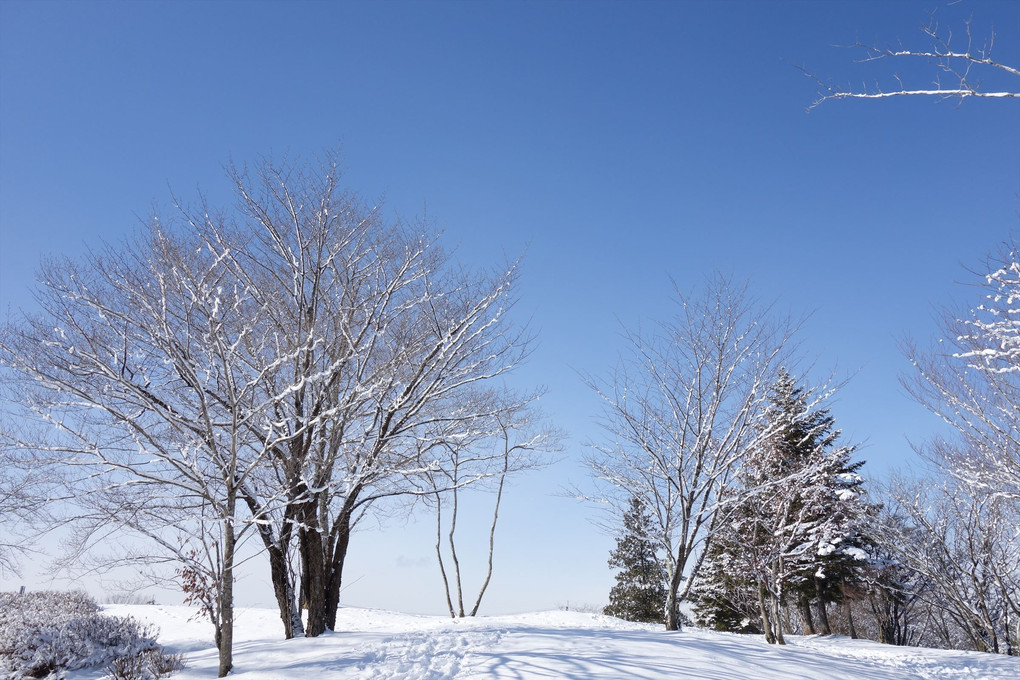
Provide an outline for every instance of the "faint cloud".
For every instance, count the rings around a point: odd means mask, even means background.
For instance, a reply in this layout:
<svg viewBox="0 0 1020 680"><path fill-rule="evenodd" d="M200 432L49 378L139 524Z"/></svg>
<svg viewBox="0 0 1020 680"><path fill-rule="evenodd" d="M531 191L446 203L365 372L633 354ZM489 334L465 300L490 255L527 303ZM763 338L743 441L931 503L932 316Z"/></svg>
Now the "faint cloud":
<svg viewBox="0 0 1020 680"><path fill-rule="evenodd" d="M427 567L429 560L425 557L409 557L405 555L398 555L396 559L396 566L400 568L416 568Z"/></svg>

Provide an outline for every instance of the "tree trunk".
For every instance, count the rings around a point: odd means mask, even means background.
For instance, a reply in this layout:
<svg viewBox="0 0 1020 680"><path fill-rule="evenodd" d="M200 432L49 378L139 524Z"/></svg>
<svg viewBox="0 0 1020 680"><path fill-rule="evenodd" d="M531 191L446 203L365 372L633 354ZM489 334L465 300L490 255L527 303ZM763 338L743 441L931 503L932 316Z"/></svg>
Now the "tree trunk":
<svg viewBox="0 0 1020 680"><path fill-rule="evenodd" d="M272 587L273 593L276 597L276 606L279 610L279 619L284 622L284 638L300 637L305 634L305 625L301 618L301 609L298 605L298 599L294 587L294 582L287 564L287 554L284 547L273 543L269 548L269 573L272 578Z"/></svg>
<svg viewBox="0 0 1020 680"><path fill-rule="evenodd" d="M442 580L449 613L452 618L456 618L456 613L452 601L449 580L446 571L442 554L442 501L441 496L438 492L436 495L436 535L435 550Z"/></svg>
<svg viewBox="0 0 1020 680"><path fill-rule="evenodd" d="M296 636L302 636L304 632L296 597L294 586L290 576L284 550L274 542L267 547L267 551L270 565L271 579L278 608L284 628L285 639L290 639Z"/></svg>
<svg viewBox="0 0 1020 680"><path fill-rule="evenodd" d="M459 560L456 551L454 535L455 537L458 509L458 497L457 488L455 485L452 491L453 506L451 513L451 521L448 539L450 554L454 569L454 580L456 588L457 600L457 614L460 619L465 617L463 598L463 591L461 574Z"/></svg>
<svg viewBox="0 0 1020 680"><path fill-rule="evenodd" d="M849 631L851 639L858 639L858 636L853 618L851 602L850 598L846 597L844 599L844 605L849 628Z"/></svg>
<svg viewBox="0 0 1020 680"><path fill-rule="evenodd" d="M909 644L909 628L908 613L897 606L894 611L896 614L893 625L894 636L892 638L894 644L901 646Z"/></svg>
<svg viewBox="0 0 1020 680"><path fill-rule="evenodd" d="M772 602L773 616L775 622L774 631L776 643L782 645L786 644L783 631L782 608L782 604L780 598L773 596L771 597Z"/></svg>
<svg viewBox="0 0 1020 680"><path fill-rule="evenodd" d="M490 527L488 552L487 569L486 575L478 594L477 598L471 611L469 616L476 617L480 604L490 582L493 570L494 544L494 537L499 515L499 511L506 475L508 470L509 458L505 456L504 461L504 467L499 484L493 514L492 522Z"/></svg>
<svg viewBox="0 0 1020 680"><path fill-rule="evenodd" d="M758 593L758 602L762 623L763 632L767 643L774 644L776 641L770 619L766 602L766 595L764 586L759 586Z"/></svg>
<svg viewBox="0 0 1020 680"><path fill-rule="evenodd" d="M304 504L301 529L298 533L298 545L301 552L301 586L302 594L308 613L308 621L305 627L305 637L317 637L325 632L325 569L323 563L324 556L322 542L322 535L318 530L318 525L314 502Z"/></svg>
<svg viewBox="0 0 1020 680"><path fill-rule="evenodd" d="M812 635L816 634L815 628L811 612L809 599L805 594L801 593L798 596L797 604L799 613L805 627L806 633Z"/></svg>
<svg viewBox="0 0 1020 680"><path fill-rule="evenodd" d="M335 630L341 590L344 565L351 535L350 512L345 508L338 518L334 530L336 534L332 552L333 556L329 566L324 605L326 626L331 630Z"/></svg>
<svg viewBox="0 0 1020 680"><path fill-rule="evenodd" d="M259 535L268 554L271 580L286 639L304 635L304 629L296 599L294 585L289 571L287 559L287 548L290 542L292 524L285 523L281 528L279 537L274 536L273 527L267 523L258 523L257 527ZM259 505L252 495L242 491L241 496L255 519L260 518Z"/></svg>
<svg viewBox="0 0 1020 680"><path fill-rule="evenodd" d="M831 630L827 616L826 606L824 600L818 598L815 603L816 612L818 620L818 630L821 635L831 635Z"/></svg>
<svg viewBox="0 0 1020 680"><path fill-rule="evenodd" d="M234 617L233 602L233 567L235 547L235 537L233 523L231 519L233 515L233 499L229 499L228 504L228 518L225 526L222 580L219 605L220 611L220 622L217 638L219 660L218 671L218 677L224 677L232 670L233 621Z"/></svg>
<svg viewBox="0 0 1020 680"><path fill-rule="evenodd" d="M679 559L670 580L665 607L665 626L667 630L675 631L680 629L679 606L677 595L682 575L682 567Z"/></svg>

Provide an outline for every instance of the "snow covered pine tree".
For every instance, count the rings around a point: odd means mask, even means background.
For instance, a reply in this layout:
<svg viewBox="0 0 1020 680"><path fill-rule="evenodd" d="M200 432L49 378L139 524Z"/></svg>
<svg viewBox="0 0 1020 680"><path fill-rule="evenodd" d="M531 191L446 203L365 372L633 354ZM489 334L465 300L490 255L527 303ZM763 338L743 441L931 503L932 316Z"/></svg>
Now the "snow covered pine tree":
<svg viewBox="0 0 1020 680"><path fill-rule="evenodd" d="M830 633L825 605L841 599L844 585L861 581L868 558L868 540L859 530L868 511L858 470L863 463L849 460L854 447L835 445L840 435L828 410L814 407L809 393L796 386L794 378L783 369L773 385L763 424L771 434L746 453L735 497L743 499L735 506L731 523L720 531L705 572L709 575L718 572L721 563L727 576L703 591L698 607L698 619L718 624L743 618L733 614L748 613L750 603L756 602L766 640L783 644L783 609L789 598L795 598L806 629L815 633L815 622L808 603L813 600L820 633Z"/></svg>

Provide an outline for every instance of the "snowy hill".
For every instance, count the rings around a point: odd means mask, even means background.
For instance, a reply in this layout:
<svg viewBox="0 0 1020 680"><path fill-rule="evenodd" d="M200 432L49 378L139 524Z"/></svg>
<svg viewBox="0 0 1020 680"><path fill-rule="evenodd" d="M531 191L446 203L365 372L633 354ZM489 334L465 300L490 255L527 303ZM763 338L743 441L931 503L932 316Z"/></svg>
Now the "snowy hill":
<svg viewBox="0 0 1020 680"><path fill-rule="evenodd" d="M691 629L671 634L656 626L629 623L599 615L557 611L454 621L441 617L407 615L381 611L343 608L338 615L338 631L315 639L281 640L281 624L273 609L242 609L238 611L233 678L240 680L362 679L435 680L462 678L521 680L661 678L697 680L786 680L801 679L926 680L930 679L1005 680L1020 678L1020 660L996 655L896 647L838 637L792 637L786 647L769 646L758 636L740 636ZM216 677L216 654L211 644L211 627L185 607L108 605L108 613L131 616L159 626L161 643L188 656L188 668L172 677L181 680ZM70 673L67 680L94 680L102 676L100 671Z"/></svg>

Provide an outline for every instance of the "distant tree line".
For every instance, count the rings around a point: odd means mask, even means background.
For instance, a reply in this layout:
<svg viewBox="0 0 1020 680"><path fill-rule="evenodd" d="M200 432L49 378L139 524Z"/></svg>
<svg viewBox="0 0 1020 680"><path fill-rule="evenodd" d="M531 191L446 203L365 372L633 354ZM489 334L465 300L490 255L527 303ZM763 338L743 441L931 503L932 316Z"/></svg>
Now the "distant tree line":
<svg viewBox="0 0 1020 680"><path fill-rule="evenodd" d="M680 627L682 603L698 624L718 630L763 634L769 642L784 643L784 634L843 634L888 642L1020 655L1020 252L1014 240L990 257L975 277L982 298L963 310L944 312L939 340L928 350L909 343L904 347L915 372L903 379L908 391L949 426L943 434L916 448L928 470L914 478L893 478L867 491L852 445L844 444L826 402L834 388L807 389L786 367L789 334L762 331L790 326L768 321L767 308L749 306L746 290L718 276L710 280L700 297L679 296L679 314L649 335L632 335L631 351L608 380L588 379L604 402L605 440L595 443L588 461L601 490L600 500L619 510L623 527L609 565L620 570L606 612L629 620L665 622L668 629Z"/></svg>

